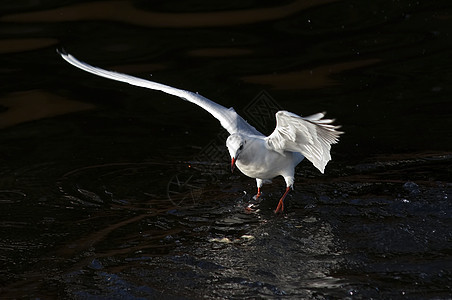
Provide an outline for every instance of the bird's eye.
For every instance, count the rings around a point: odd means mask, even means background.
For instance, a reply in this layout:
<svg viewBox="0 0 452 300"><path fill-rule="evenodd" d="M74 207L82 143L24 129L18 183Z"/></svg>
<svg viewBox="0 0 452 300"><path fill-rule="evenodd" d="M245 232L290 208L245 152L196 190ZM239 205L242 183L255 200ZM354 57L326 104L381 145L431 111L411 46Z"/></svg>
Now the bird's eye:
<svg viewBox="0 0 452 300"><path fill-rule="evenodd" d="M240 145L239 150L242 150L243 149L243 145Z"/></svg>

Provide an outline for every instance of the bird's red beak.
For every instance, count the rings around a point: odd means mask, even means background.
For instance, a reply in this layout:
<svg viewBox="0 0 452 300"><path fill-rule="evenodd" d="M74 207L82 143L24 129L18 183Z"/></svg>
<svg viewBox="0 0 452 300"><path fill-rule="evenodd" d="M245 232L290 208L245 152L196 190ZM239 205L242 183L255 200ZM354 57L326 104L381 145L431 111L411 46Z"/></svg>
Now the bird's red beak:
<svg viewBox="0 0 452 300"><path fill-rule="evenodd" d="M231 173L233 173L235 166L236 159L233 157L231 161Z"/></svg>

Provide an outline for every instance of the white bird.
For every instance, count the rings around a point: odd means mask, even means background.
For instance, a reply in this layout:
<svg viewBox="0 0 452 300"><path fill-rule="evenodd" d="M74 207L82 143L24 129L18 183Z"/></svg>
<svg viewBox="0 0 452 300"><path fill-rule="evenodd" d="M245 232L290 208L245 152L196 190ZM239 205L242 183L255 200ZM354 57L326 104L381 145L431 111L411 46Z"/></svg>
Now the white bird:
<svg viewBox="0 0 452 300"><path fill-rule="evenodd" d="M336 130L340 127L330 124L335 120L323 119L325 113L318 113L310 116L304 117L285 111L277 111L276 116L277 125L272 134L266 136L250 125L231 108L224 107L196 93L179 89L162 84L120 73L105 70L80 61L71 55L66 53L58 52L62 58L76 67L99 76L127 83L131 85L157 90L173 95L200 106L214 116L229 133L226 143L231 159L231 172L236 165L240 171L249 177L257 179L257 190L256 199L261 196L261 188L263 184L280 175L285 179L286 189L278 204L275 213L282 212L284 208L284 200L290 190L293 189L295 168L305 157L314 164L319 171L323 173L326 165L331 159L330 153L331 145L337 143L341 132Z"/></svg>

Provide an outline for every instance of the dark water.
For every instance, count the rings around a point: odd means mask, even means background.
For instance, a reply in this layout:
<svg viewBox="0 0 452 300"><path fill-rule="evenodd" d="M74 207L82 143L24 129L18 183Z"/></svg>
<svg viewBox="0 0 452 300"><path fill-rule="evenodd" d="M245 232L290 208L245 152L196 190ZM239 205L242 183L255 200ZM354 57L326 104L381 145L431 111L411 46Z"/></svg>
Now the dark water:
<svg viewBox="0 0 452 300"><path fill-rule="evenodd" d="M452 9L449 1L321 1L248 1L215 3L160 1L4 1L0 6L0 298L139 299L257 298L320 299L448 299L452 297L451 171L452 163L452 60ZM264 187L263 199L252 213L245 210L255 192L255 181L238 173L230 174L224 151L224 133L217 121L196 107L177 98L99 78L70 67L55 52L58 47L91 64L140 76L196 92L238 111L269 134L274 123L267 113L279 107L304 115L327 110L346 133L332 150L333 161L329 163L323 176L308 162L302 162L297 170L295 189L289 196L284 215L272 214L284 187L282 178ZM268 111L258 109L263 102Z"/></svg>

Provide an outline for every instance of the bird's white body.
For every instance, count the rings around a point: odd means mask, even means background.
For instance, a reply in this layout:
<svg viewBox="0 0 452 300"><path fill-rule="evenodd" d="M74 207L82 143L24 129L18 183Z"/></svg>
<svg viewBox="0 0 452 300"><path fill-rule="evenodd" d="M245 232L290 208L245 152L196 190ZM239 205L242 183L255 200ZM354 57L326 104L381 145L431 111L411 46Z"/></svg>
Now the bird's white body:
<svg viewBox="0 0 452 300"><path fill-rule="evenodd" d="M226 108L198 94L139 78L94 67L78 60L71 55L58 52L64 59L71 64L81 69L99 76L128 83L133 85L161 91L181 98L199 106L213 115L230 134L226 142L227 147L232 160L231 167L237 166L240 171L249 177L256 179L258 190L256 197L260 197L260 190L263 184L278 176L283 176L286 183L286 191L279 203L276 212L284 210L283 201L290 188L293 188L295 167L306 157L323 173L326 165L331 158L330 153L331 144L337 143L339 136L342 132L336 131L338 127L331 125L333 120L323 118L325 113L319 113L306 117L302 117L286 111L280 111L276 113L277 126L271 135L265 136L250 125L231 108Z"/></svg>
<svg viewBox="0 0 452 300"><path fill-rule="evenodd" d="M258 187L261 187L263 183L268 181L278 176L283 176L288 186L292 186L294 181L294 174L295 166L299 164L303 159L304 157L301 153L297 152L284 151L283 153L278 152L271 149L267 148L266 143L265 136L249 136L241 135L240 139L247 140L236 162L236 165L241 172L247 176L258 180ZM228 149L234 149L233 143L231 142L232 138L228 138L227 143ZM234 157L235 153L230 156Z"/></svg>

